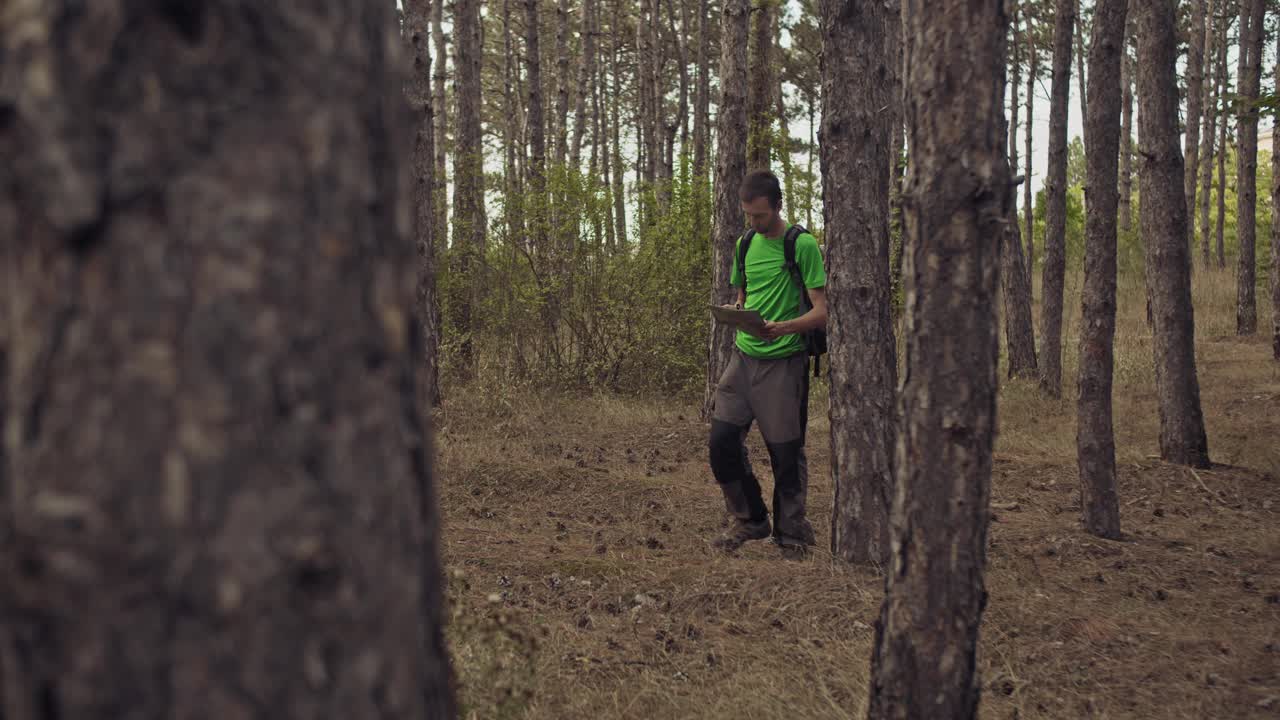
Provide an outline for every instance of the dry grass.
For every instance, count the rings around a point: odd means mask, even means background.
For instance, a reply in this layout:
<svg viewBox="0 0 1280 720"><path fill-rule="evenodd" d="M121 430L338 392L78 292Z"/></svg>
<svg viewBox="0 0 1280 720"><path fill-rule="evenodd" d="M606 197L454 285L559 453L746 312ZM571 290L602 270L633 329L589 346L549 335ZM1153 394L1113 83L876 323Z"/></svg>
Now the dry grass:
<svg viewBox="0 0 1280 720"><path fill-rule="evenodd" d="M864 705L873 628L882 593L882 577L871 569L842 567L821 551L803 562L783 561L772 547L757 543L728 558L709 551L705 542L723 523L723 506L707 469L704 427L692 406L603 398L570 400L458 391L438 425L445 549L454 612L450 640L469 718L826 718L859 716ZM1202 396L1215 468L1194 474L1156 461L1158 420L1140 282L1125 281L1121 289L1115 409L1124 541L1108 543L1079 530L1074 444L1074 375L1078 302L1068 304L1064 400L1044 400L1031 382L1010 382L1002 389L988 569L990 600L981 637L982 716L995 718L1280 717L1280 390L1280 374L1263 339L1234 339L1234 281L1230 274L1198 273L1195 279ZM827 449L829 427L819 400L810 426L811 514L825 544L831 496ZM767 458L753 436L753 462L767 482ZM1078 280L1071 279L1067 296L1078 297Z"/></svg>

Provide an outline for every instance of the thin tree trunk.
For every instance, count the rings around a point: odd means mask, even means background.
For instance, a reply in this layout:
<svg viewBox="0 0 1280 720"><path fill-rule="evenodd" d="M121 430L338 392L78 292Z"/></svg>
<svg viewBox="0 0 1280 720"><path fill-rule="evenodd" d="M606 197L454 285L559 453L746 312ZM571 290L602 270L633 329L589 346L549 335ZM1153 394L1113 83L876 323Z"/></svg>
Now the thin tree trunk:
<svg viewBox="0 0 1280 720"><path fill-rule="evenodd" d="M1219 269L1225 269L1224 239L1226 203L1225 199L1226 181L1225 169L1228 150L1229 122L1230 114L1223 110L1220 119L1217 164L1218 186L1217 201L1216 238L1217 264ZM1219 72L1221 90L1222 104L1226 105L1225 99L1231 96L1231 81L1227 70L1226 49L1228 45L1228 34L1225 25L1221 36L1222 46L1219 58ZM1224 17L1228 17L1224 11Z"/></svg>
<svg viewBox="0 0 1280 720"><path fill-rule="evenodd" d="M750 81L748 97L750 122L748 140L748 164L751 169L769 169L771 160L772 140L772 119L770 109L772 102L772 59L774 0L758 0L752 11L750 66Z"/></svg>
<svg viewBox="0 0 1280 720"><path fill-rule="evenodd" d="M1272 195L1271 262L1269 277L1269 286L1272 302L1273 338L1273 359L1280 362L1280 220L1280 182L1280 154L1273 145L1272 156ZM1280 95L1280 62L1276 64L1275 92ZM1280 58L1280 36L1277 38L1277 57Z"/></svg>
<svg viewBox="0 0 1280 720"><path fill-rule="evenodd" d="M1187 106L1184 130L1184 148L1185 168L1184 189L1189 218L1187 240L1189 247L1195 248L1195 217L1197 185L1199 174L1199 158L1200 124L1203 106L1206 21L1205 0L1191 0L1192 13L1186 64L1186 80Z"/></svg>
<svg viewBox="0 0 1280 720"><path fill-rule="evenodd" d="M625 209L625 167L622 160L622 134L619 109L622 91L620 75L619 47L621 43L622 24L620 14L621 0L615 0L613 7L612 24L610 36L612 37L612 96L615 100L610 103L613 132L612 145L614 174L613 179L613 198L617 240L620 248L625 248L628 242L627 223Z"/></svg>
<svg viewBox="0 0 1280 720"><path fill-rule="evenodd" d="M1090 139L1086 149L1088 207L1086 217L1086 237L1079 347L1077 458L1081 485L1082 522L1087 532L1112 540L1121 537L1112 420L1112 397L1116 303L1118 174L1122 91L1119 76L1121 52L1125 52L1125 31L1128 0L1099 0L1095 6L1089 65L1087 133Z"/></svg>
<svg viewBox="0 0 1280 720"><path fill-rule="evenodd" d="M1203 267L1207 269L1211 264L1210 237L1210 198L1212 190L1212 173L1215 149L1218 96L1218 89L1221 79L1216 74L1204 84L1204 105L1202 111L1202 129L1199 156L1199 191L1196 199L1199 206L1199 225ZM1225 46L1218 41L1222 10L1217 1L1209 0L1206 35L1207 48L1204 56L1206 69L1216 54L1224 57ZM1210 75L1207 69L1204 75Z"/></svg>
<svg viewBox="0 0 1280 720"><path fill-rule="evenodd" d="M1009 358L1008 377L1033 377L1037 375L1037 367L1031 290L1024 257L1016 203L1010 203L1010 213L1005 225L1006 234L1001 247L1001 278L1005 310L1006 338ZM1017 7L1015 3L1012 7L1014 15L1012 60L1013 76L1009 85L1011 93L1011 121L1007 132L1010 174L1014 174L1018 166L1017 122L1019 109L1020 71L1018 56L1019 37L1016 20Z"/></svg>
<svg viewBox="0 0 1280 720"><path fill-rule="evenodd" d="M414 175L415 231L418 256L418 273L416 317L421 331L424 351L419 370L419 387L424 410L439 405L440 396L438 364L439 330L439 308L436 290L436 250L435 235L439 230L433 204L436 187L434 180L434 165L435 161L433 108L432 103L430 0L407 0L404 7L406 32L412 59L412 71L406 87L406 95L414 117L414 149L412 166Z"/></svg>
<svg viewBox="0 0 1280 720"><path fill-rule="evenodd" d="M481 114L481 68L482 54L480 12L480 0L456 0L454 29L455 45L455 95L457 107L454 195L455 216L453 226L452 249L458 259L454 280L457 294L453 304L456 309L455 326L461 338L459 353L460 373L465 380L475 377L477 363L474 346L475 323L473 317L479 297L480 282L478 276L486 235Z"/></svg>
<svg viewBox="0 0 1280 720"><path fill-rule="evenodd" d="M1194 316L1190 285L1189 248L1186 242L1187 207L1181 185L1184 175L1178 140L1178 92L1175 67L1177 47L1174 26L1174 0L1148 0L1137 3L1139 19L1137 77L1139 103L1139 128L1143 159L1139 169L1140 220L1146 253L1146 266L1154 336L1153 345L1160 419L1160 455L1165 461L1197 467L1209 467L1209 457L1199 394L1194 345Z"/></svg>
<svg viewBox="0 0 1280 720"><path fill-rule="evenodd" d="M708 60L710 40L709 0L698 0L699 13L698 24L698 47L697 54L698 72L697 91L693 133L694 137L693 174L700 184L706 176L708 147L709 143L708 130L710 95L710 69Z"/></svg>
<svg viewBox="0 0 1280 720"><path fill-rule="evenodd" d="M980 623L985 602L984 573L997 390L998 326L993 300L998 286L999 245L1012 197L1004 135L992 131L1002 127L1006 20L1003 0L907 0L903 9L910 28L907 114L911 153L907 201L907 366L900 402L901 422L896 451L892 555L873 653L868 717L873 720L911 718L975 718L979 695L976 656Z"/></svg>
<svg viewBox="0 0 1280 720"><path fill-rule="evenodd" d="M1071 63L1071 37L1077 0L1056 0L1053 45L1053 69L1050 112L1048 165L1046 179L1046 224L1042 287L1042 348L1040 358L1041 390L1053 398L1061 396L1062 332L1065 268L1067 125Z"/></svg>
<svg viewBox="0 0 1280 720"><path fill-rule="evenodd" d="M690 88L688 39L691 31L690 27L689 8L692 0L680 0L680 32L674 32L676 43L679 78L679 95L677 117L679 128L680 156L689 153L689 102ZM678 0L667 0L673 27L676 13L672 4Z"/></svg>
<svg viewBox="0 0 1280 720"><path fill-rule="evenodd" d="M734 249L744 227L738 189L746 173L745 151L748 132L746 109L748 76L747 39L749 32L750 0L722 0L723 14L721 25L720 96L717 113L716 169L712 241L712 304L726 304L735 301L733 288L729 284ZM729 360L734 341L733 335L727 328L717 326L712 320L709 343L707 375L702 412L703 420L710 418L716 386Z"/></svg>
<svg viewBox="0 0 1280 720"><path fill-rule="evenodd" d="M570 166L575 172L581 172L581 153L583 137L586 124L586 113L589 90L592 86L591 80L594 76L595 67L596 34L592 28L595 0L582 0L581 22L582 50L583 54L580 69L575 111Z"/></svg>
<svg viewBox="0 0 1280 720"><path fill-rule="evenodd" d="M444 239L449 237L448 219L449 215L447 162L448 140L448 105L446 95L446 80L448 76L446 67L447 49L443 26L443 11L446 0L432 0L432 37L437 61L433 68L432 80L433 84L432 101L434 111L435 133L434 143L435 159L434 185L435 191L435 221L438 243L443 252Z"/></svg>
<svg viewBox="0 0 1280 720"><path fill-rule="evenodd" d="M889 125L892 120L878 110L891 102L892 87L882 81L894 59L885 50L886 9L882 0L822 0L819 10L823 57L822 72L823 114L820 141L825 236L829 274L841 281L831 283L827 293L829 308L829 371L831 386L831 470L834 486L831 544L832 554L848 562L883 565L889 558L889 509L893 490L894 396L896 389L895 339L890 311L889 240Z"/></svg>
<svg viewBox="0 0 1280 720"><path fill-rule="evenodd" d="M1136 13L1130 13L1130 24L1126 26L1125 41L1122 52L1121 63L1122 103L1120 153L1119 208L1119 226L1121 231L1127 233L1132 229L1132 212L1133 112L1134 99L1133 95L1134 77L1133 59L1130 53L1130 47L1132 40L1132 19ZM1131 4L1139 0L1130 0Z"/></svg>
<svg viewBox="0 0 1280 720"><path fill-rule="evenodd" d="M1088 94L1087 87L1086 62L1086 50L1085 39L1086 35L1085 20L1083 9L1083 0L1076 0L1076 20L1074 24L1075 44L1075 55L1077 63L1077 84L1079 91L1080 115L1082 127L1082 142L1087 152L1089 136L1087 105ZM1086 213L1087 205L1088 193L1086 193Z"/></svg>
<svg viewBox="0 0 1280 720"><path fill-rule="evenodd" d="M1238 191L1237 236L1239 247L1237 282L1237 335L1251 335L1257 332L1256 292L1256 194L1258 110L1251 105L1259 96L1263 42L1263 25L1264 0L1242 0L1242 23L1245 10L1250 14L1246 30L1241 39L1241 53L1247 56L1240 82L1240 114L1238 122L1239 143L1238 152Z"/></svg>
<svg viewBox="0 0 1280 720"><path fill-rule="evenodd" d="M569 123L570 64L568 43L569 23L568 0L558 0L556 7L556 66L555 131L554 163L559 168L566 164L568 155Z"/></svg>
<svg viewBox="0 0 1280 720"><path fill-rule="evenodd" d="M532 248L535 256L544 257L554 255L554 249L550 246L548 220L546 137L546 122L543 115L544 101L542 95L543 84L541 66L539 0L524 0L525 10L525 48L528 95L526 103L528 129L531 149L528 183L530 191L525 201L529 211L532 234Z"/></svg>
<svg viewBox="0 0 1280 720"><path fill-rule="evenodd" d="M1031 185L1033 174L1033 132L1035 97L1035 84L1038 68L1038 53L1034 42L1033 27L1033 18L1028 9L1026 16L1026 27L1027 49L1029 60L1029 69L1027 81L1027 120L1025 128L1025 142L1024 201L1026 256L1025 260L1028 283L1034 296L1033 282L1035 263L1033 195Z"/></svg>
<svg viewBox="0 0 1280 720"><path fill-rule="evenodd" d="M67 0L46 0L5 15L0 47L25 49L6 56L8 114L0 129L0 239L9 362L0 383L9 392L0 493L0 689L4 720L116 718L417 718L454 716L442 623L443 584L426 414L417 399L422 348L415 319L411 116L403 93L408 80L391 3L316 2L305 12L288 3L141 3L103 16ZM294 152L303 128L309 152Z"/></svg>
<svg viewBox="0 0 1280 720"><path fill-rule="evenodd" d="M503 0L502 8L503 46L504 105L506 120L504 124L504 187L506 195L504 211L510 243L515 247L529 248L524 226L523 208L525 201L520 175L519 150L525 144L519 125L519 108L523 103L517 99L518 69L512 24L511 0Z"/></svg>

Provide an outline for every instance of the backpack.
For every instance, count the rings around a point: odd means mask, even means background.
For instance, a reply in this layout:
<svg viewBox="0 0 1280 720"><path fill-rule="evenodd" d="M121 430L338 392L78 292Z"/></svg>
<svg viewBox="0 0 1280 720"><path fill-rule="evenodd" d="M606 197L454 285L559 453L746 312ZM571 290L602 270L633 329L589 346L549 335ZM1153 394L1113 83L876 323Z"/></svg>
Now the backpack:
<svg viewBox="0 0 1280 720"><path fill-rule="evenodd" d="M792 224L784 236L784 265L794 284L800 289L800 316L805 314L813 307L806 288L801 271L796 260L796 244L799 235L808 232L800 224ZM827 338L825 329L819 328L802 333L807 355L814 358L813 372L815 377L819 377L820 357L827 352ZM751 241L756 232L748 227L739 243L738 254L738 266L743 281L744 293L747 286L746 267L746 256Z"/></svg>

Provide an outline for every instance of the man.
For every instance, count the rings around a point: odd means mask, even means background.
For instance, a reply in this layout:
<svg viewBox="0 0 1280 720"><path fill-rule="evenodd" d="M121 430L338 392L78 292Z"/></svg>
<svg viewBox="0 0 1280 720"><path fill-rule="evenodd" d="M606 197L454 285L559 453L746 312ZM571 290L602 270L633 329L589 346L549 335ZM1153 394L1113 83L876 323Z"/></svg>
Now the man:
<svg viewBox="0 0 1280 720"><path fill-rule="evenodd" d="M816 238L805 232L796 237L795 259L812 308L802 314L801 291L785 264L785 238L790 225L781 218L782 194L778 178L767 170L750 173L740 186L741 207L751 223L744 268L740 263L742 238L735 250L730 284L738 288L737 307L757 310L767 322L758 337L738 330L735 350L714 395L710 441L710 462L716 481L721 488L734 523L712 545L731 552L748 541L770 537L789 555L803 554L807 546L815 544L814 531L806 516L807 466L803 448L807 423L808 367L805 332L826 327L825 268ZM769 453L774 478L773 525L747 456L745 437L753 421L757 422Z"/></svg>

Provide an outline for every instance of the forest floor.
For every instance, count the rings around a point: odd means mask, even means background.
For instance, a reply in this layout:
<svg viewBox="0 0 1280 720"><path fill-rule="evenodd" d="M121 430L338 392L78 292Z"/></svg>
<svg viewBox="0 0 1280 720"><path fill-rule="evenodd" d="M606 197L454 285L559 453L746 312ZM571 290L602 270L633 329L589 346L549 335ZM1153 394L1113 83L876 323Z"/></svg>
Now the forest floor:
<svg viewBox="0 0 1280 720"><path fill-rule="evenodd" d="M721 497L707 466L706 434L694 404L600 397L572 399L456 388L437 423L438 473L451 613L449 637L466 718L837 718L863 715L874 628L884 588L879 571L834 563L828 551L831 492L824 383L817 384L810 422L810 510L820 544L807 560L787 561L768 542L750 543L733 556L716 553L706 544L726 522ZM1195 472L1158 461L1158 410L1140 284L1122 281L1117 349L1115 416L1123 540L1102 541L1081 532L1075 453L1075 324L1079 301L1068 301L1063 400L1047 400L1027 381L1002 381L986 580L989 597L980 637L981 716L989 718L1280 718L1280 366L1270 361L1268 337L1234 337L1234 277L1197 272L1196 299L1199 375L1213 468ZM767 457L754 432L749 447L767 499L772 492ZM1067 298L1078 298L1078 278L1071 279ZM1263 308L1260 327L1269 328L1270 314Z"/></svg>

